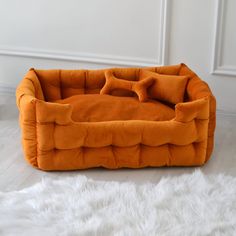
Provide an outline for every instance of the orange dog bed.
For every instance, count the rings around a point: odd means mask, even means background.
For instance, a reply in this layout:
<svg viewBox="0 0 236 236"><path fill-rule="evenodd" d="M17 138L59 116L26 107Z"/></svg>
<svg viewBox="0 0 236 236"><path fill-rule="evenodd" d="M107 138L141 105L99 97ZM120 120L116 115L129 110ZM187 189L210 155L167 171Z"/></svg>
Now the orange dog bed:
<svg viewBox="0 0 236 236"><path fill-rule="evenodd" d="M194 166L204 164L209 158L212 152L214 139L216 102L207 84L184 64L170 66L141 68L116 68L104 70L44 70L30 69L16 90L17 103L20 113L20 123L22 131L22 139L25 158L33 166L43 170L65 170L82 169L94 167L103 167L113 169L124 167L137 168L152 166Z"/></svg>

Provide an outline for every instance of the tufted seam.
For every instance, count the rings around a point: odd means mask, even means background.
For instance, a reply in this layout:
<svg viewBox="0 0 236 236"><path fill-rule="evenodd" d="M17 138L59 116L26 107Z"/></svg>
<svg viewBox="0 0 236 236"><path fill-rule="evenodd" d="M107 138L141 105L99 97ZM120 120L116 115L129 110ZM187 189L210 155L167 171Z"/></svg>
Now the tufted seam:
<svg viewBox="0 0 236 236"><path fill-rule="evenodd" d="M124 158L118 159L118 162L115 166L114 160L115 156L115 152L110 149L114 147L108 146L111 153L112 151L112 161L114 162L109 162L104 156L100 156L98 160L94 159L94 164L91 163L91 158L89 162L86 161L91 149L99 151L99 149L95 148L91 148L80 147L72 150L78 150L78 156L82 161L78 161L77 165L73 167L68 167L68 169L78 169L76 168L82 169L95 166L104 167L111 169L115 169L123 167L139 168L143 167L154 166L159 166L182 165L186 165L182 162L181 157L177 159L174 154L177 147L175 145L168 144L164 144L165 148L168 152L165 159L159 161L158 158L149 162L149 159L146 159L146 156L144 156L144 160L141 158L139 163L139 159L134 159L132 160ZM53 150L46 151L44 152L50 154L57 153L56 157L66 160L70 161L70 156L65 156L65 150L63 150L63 155L59 153L62 150L54 148ZM50 158L50 164L46 168L48 170L55 168L60 168L60 164L56 158ZM204 164L197 159L196 158L195 150L194 145L197 143L193 143L190 145L194 148L190 158L194 161L191 165L201 165ZM141 157L144 151L143 147L135 145L137 147L139 152L137 158ZM171 154L174 158L169 164L167 161ZM45 170L45 166L41 165L40 168ZM157 153L162 150L157 147ZM119 147L117 151L119 153L120 149ZM167 146L169 145L169 149ZM137 149L133 149L136 150L137 152ZM109 157L109 153L108 154Z"/></svg>
<svg viewBox="0 0 236 236"><path fill-rule="evenodd" d="M36 103L34 100L35 115L35 135L36 141L35 139L36 143L36 165L38 168L38 124L36 120L37 118L37 110L36 106L37 108Z"/></svg>
<svg viewBox="0 0 236 236"><path fill-rule="evenodd" d="M116 168L118 168L118 163L117 156L114 151L114 146L112 145L110 145L111 149L112 157Z"/></svg>
<svg viewBox="0 0 236 236"><path fill-rule="evenodd" d="M55 128L56 124L57 123L53 122L53 147L55 150L55 138L56 140L55 135Z"/></svg>
<svg viewBox="0 0 236 236"><path fill-rule="evenodd" d="M167 166L171 166L172 158L171 144L169 143L167 143L168 151L169 151L168 160Z"/></svg>
<svg viewBox="0 0 236 236"><path fill-rule="evenodd" d="M85 165L85 149L82 145L80 148L81 148L82 158L81 156L82 164Z"/></svg>
<svg viewBox="0 0 236 236"><path fill-rule="evenodd" d="M137 81L139 81L140 76L140 72L141 70L142 69L138 68L135 73L136 78L134 79Z"/></svg>
<svg viewBox="0 0 236 236"><path fill-rule="evenodd" d="M60 99L63 99L62 95L63 93L62 89L62 85L61 82L62 84L61 79L61 70L59 70L59 87L60 95Z"/></svg>
<svg viewBox="0 0 236 236"><path fill-rule="evenodd" d="M85 74L84 87L84 94L88 93L87 92L87 84L88 74L88 70L85 70Z"/></svg>
<svg viewBox="0 0 236 236"><path fill-rule="evenodd" d="M143 147L141 146L143 146L141 142L139 145L139 155L138 162L138 166L140 166L143 161L142 158L142 151Z"/></svg>

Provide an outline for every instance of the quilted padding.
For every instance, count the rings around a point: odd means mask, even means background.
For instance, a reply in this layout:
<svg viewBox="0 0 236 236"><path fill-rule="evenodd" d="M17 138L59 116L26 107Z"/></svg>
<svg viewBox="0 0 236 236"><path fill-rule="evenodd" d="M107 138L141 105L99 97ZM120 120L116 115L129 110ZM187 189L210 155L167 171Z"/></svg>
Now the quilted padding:
<svg viewBox="0 0 236 236"><path fill-rule="evenodd" d="M150 120L155 121L170 120L175 117L175 111L170 107L160 102L154 100L150 100L146 102L141 102L135 97L124 97L107 95L93 94L81 95L76 95L69 97L65 99L54 101L61 104L70 104L72 107L72 120L78 122L97 122L102 121L125 120Z"/></svg>
<svg viewBox="0 0 236 236"><path fill-rule="evenodd" d="M106 95L99 97L99 93L105 82L105 70L41 70L31 69L19 85L16 92L17 104L20 111L20 123L22 130L22 138L25 157L30 164L42 170L64 170L81 169L101 166L112 169L124 167L137 168L152 166L192 166L204 164L209 158L213 150L214 138L216 101L207 84L202 80L184 64L170 66L146 68L144 69L166 75L175 75L188 76L189 78L185 93L185 101L176 105L174 110L166 105L162 104L157 101L151 103L150 107L143 108L140 113L130 109L140 109L137 99L134 94L126 91L119 91L118 97ZM140 68L113 68L113 73L116 77L133 81L139 80ZM114 103L114 110L104 108L105 103ZM163 117L156 119L153 115L160 110ZM129 107L130 114L126 114L125 102ZM89 119L93 114L97 114L97 118ZM101 105L95 108L96 103ZM116 111L120 109L120 114ZM168 110L169 114L164 114Z"/></svg>

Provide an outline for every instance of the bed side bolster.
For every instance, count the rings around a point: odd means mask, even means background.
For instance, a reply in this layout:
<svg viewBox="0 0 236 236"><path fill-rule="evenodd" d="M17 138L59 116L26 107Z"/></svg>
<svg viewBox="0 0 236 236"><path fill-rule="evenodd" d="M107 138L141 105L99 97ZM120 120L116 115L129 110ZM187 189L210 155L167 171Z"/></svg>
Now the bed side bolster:
<svg viewBox="0 0 236 236"><path fill-rule="evenodd" d="M175 115L175 120L179 122L189 122L195 119L209 119L209 98L207 97L203 97L205 98L198 99L194 101L182 103L177 104L175 107L175 111L176 117Z"/></svg>
<svg viewBox="0 0 236 236"><path fill-rule="evenodd" d="M35 104L36 98L30 95L24 94L23 94L19 97L18 101L19 101L18 105L20 112L20 124L22 131L22 141L25 159L34 167L38 167L37 156L37 144L36 123L36 119Z"/></svg>
<svg viewBox="0 0 236 236"><path fill-rule="evenodd" d="M70 123L72 122L71 118L72 112L72 106L69 104L64 104L52 103L39 100L36 100L36 120L38 123L42 123L53 122L61 125L65 125Z"/></svg>
<svg viewBox="0 0 236 236"><path fill-rule="evenodd" d="M24 78L17 87L16 92L16 103L19 109L20 109L20 101L22 97L26 95L36 99L44 100L44 97L40 83L33 69L30 69L27 73Z"/></svg>
<svg viewBox="0 0 236 236"><path fill-rule="evenodd" d="M35 106L36 98L30 95L22 95L19 100L19 106L21 122L36 122L35 116L36 116L35 110Z"/></svg>

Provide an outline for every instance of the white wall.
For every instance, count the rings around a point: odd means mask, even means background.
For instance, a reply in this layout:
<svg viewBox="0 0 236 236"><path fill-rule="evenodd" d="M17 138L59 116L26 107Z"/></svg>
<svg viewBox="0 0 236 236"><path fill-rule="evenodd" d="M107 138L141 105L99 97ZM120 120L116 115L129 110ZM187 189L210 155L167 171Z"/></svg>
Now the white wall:
<svg viewBox="0 0 236 236"><path fill-rule="evenodd" d="M49 0L38 1L34 0L8 0L1 3L0 12L0 92L12 92L29 67L42 68L98 68L116 66L145 66L161 64L176 64L184 61L205 80L209 83L218 101L218 109L227 112L236 112L236 19L234 12L236 8L236 0L110 0Z"/></svg>
<svg viewBox="0 0 236 236"><path fill-rule="evenodd" d="M236 0L174 0L172 6L170 37L170 50L169 63L178 63L180 60L186 62L193 70L199 74L201 78L207 81L216 97L218 110L225 112L236 113L236 23L236 17L235 13L236 7ZM219 13L224 12L224 16ZM220 29L222 23L222 31Z"/></svg>

